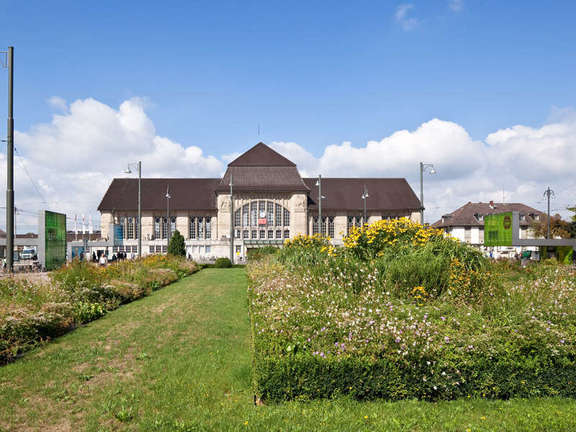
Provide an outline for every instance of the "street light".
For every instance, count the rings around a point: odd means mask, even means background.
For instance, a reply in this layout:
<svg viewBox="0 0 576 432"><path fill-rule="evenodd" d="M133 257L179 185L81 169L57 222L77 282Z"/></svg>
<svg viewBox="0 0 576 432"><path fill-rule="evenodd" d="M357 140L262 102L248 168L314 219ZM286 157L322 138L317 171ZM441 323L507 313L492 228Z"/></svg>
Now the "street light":
<svg viewBox="0 0 576 432"><path fill-rule="evenodd" d="M138 217L138 227L137 231L138 241L138 257L141 258L142 254L142 234L141 221L142 217L141 212L141 161L133 163L129 163L126 170L124 172L127 174L131 174L130 166L137 166L138 170Z"/></svg>
<svg viewBox="0 0 576 432"><path fill-rule="evenodd" d="M316 185L318 188L318 207L319 211L318 214L319 222L318 220L319 232L321 236L322 234L323 229L322 216L322 200L327 198L326 197L322 195L322 178L320 173L318 176L318 181L317 179Z"/></svg>
<svg viewBox="0 0 576 432"><path fill-rule="evenodd" d="M436 172L433 164L429 164L421 162L419 163L420 171L420 194L421 208L420 212L421 216L421 224L424 225L424 203L423 182L423 175L426 170L429 170L430 175L431 174L436 174Z"/></svg>
<svg viewBox="0 0 576 432"><path fill-rule="evenodd" d="M364 185L364 187L363 192L361 197L363 201L363 224L366 224L367 222L367 198L369 198L368 190L367 189L366 185Z"/></svg>
<svg viewBox="0 0 576 432"><path fill-rule="evenodd" d="M169 192L169 185L167 185L167 188L165 196L167 203L167 253L168 251L169 244L171 232L170 207L169 205L171 196Z"/></svg>

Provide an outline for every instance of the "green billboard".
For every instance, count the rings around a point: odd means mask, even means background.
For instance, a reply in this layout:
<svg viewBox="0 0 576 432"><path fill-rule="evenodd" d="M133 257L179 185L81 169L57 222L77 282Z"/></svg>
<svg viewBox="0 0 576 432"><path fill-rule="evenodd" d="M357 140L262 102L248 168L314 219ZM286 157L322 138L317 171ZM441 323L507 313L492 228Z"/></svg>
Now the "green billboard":
<svg viewBox="0 0 576 432"><path fill-rule="evenodd" d="M512 212L504 212L506 213L501 213L484 216L484 246L512 246Z"/></svg>
<svg viewBox="0 0 576 432"><path fill-rule="evenodd" d="M44 218L45 242L45 268L50 271L60 267L66 262L66 215L59 213L49 211L45 211Z"/></svg>

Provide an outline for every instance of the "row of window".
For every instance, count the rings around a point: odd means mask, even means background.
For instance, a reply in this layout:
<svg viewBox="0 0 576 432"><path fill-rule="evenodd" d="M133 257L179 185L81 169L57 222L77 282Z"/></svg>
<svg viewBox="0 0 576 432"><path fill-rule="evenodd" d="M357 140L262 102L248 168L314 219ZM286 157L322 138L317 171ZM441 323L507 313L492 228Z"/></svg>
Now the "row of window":
<svg viewBox="0 0 576 432"><path fill-rule="evenodd" d="M234 227L256 227L260 226L273 227L286 227L290 225L290 212L285 208L279 204L269 201L259 200L261 201L253 201L244 205L234 212Z"/></svg>
<svg viewBox="0 0 576 432"><path fill-rule="evenodd" d="M189 222L189 239L212 239L211 218L209 215L204 217L190 217Z"/></svg>
<svg viewBox="0 0 576 432"><path fill-rule="evenodd" d="M265 230L243 230L235 229L235 238L239 239L241 236L243 240L244 239L285 239L290 237L290 230L287 229L283 230L280 229L276 230L271 229Z"/></svg>
<svg viewBox="0 0 576 432"><path fill-rule="evenodd" d="M118 223L122 228L122 238L127 239L138 239L138 217L129 216L127 217L118 217Z"/></svg>
<svg viewBox="0 0 576 432"><path fill-rule="evenodd" d="M334 237L334 216L321 217L323 218L320 224L320 229L319 226L319 216L315 216L313 219L312 230L312 234L316 234L327 235L332 238Z"/></svg>
<svg viewBox="0 0 576 432"><path fill-rule="evenodd" d="M114 246L113 248L113 252L116 253L120 252L133 253L137 253L138 251L138 247L136 246L127 245L125 246Z"/></svg>
<svg viewBox="0 0 576 432"><path fill-rule="evenodd" d="M170 228L170 233L173 233L176 229L176 217L172 216L174 217L170 217L170 226L169 228L168 221L168 217L154 217L154 229L153 234L155 239L166 239L168 236L168 229Z"/></svg>

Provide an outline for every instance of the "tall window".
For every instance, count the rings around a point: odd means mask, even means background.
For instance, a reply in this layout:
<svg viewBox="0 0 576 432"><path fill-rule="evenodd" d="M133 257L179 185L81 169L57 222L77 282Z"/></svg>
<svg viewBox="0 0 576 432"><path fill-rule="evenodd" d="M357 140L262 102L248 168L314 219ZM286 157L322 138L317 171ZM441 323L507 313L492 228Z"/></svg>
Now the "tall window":
<svg viewBox="0 0 576 432"><path fill-rule="evenodd" d="M163 217L162 220L162 239L166 239L167 238L168 230L168 219L165 217Z"/></svg>
<svg viewBox="0 0 576 432"><path fill-rule="evenodd" d="M314 235L318 234L319 231L318 222L319 219L318 216L314 216L313 218L312 233Z"/></svg>
<svg viewBox="0 0 576 432"><path fill-rule="evenodd" d="M171 219L170 224L170 235L174 235L173 234L176 230L176 218L177 217L173 216L169 219Z"/></svg>
<svg viewBox="0 0 576 432"><path fill-rule="evenodd" d="M362 219L364 219L360 216L348 216L348 220L347 227L348 232L350 232L352 227L362 227Z"/></svg>
<svg viewBox="0 0 576 432"><path fill-rule="evenodd" d="M235 211L234 218L234 226L241 226L241 209L239 209Z"/></svg>
<svg viewBox="0 0 576 432"><path fill-rule="evenodd" d="M245 227L249 226L249 207L248 205L244 205L242 208L242 226Z"/></svg>
<svg viewBox="0 0 576 432"><path fill-rule="evenodd" d="M281 205L279 204L275 204L276 214L275 225L278 226L282 226L282 211L283 209Z"/></svg>
<svg viewBox="0 0 576 432"><path fill-rule="evenodd" d="M254 201L250 203L250 226L257 226L258 210L257 205L257 201Z"/></svg>
<svg viewBox="0 0 576 432"><path fill-rule="evenodd" d="M154 220L154 238L157 239L161 238L161 219L160 217L156 217Z"/></svg>
<svg viewBox="0 0 576 432"><path fill-rule="evenodd" d="M283 226L289 226L290 224L290 212L286 209L284 209L283 214L284 212Z"/></svg>
<svg viewBox="0 0 576 432"><path fill-rule="evenodd" d="M190 217L189 222L189 238L192 239L196 239L197 237L197 231L196 218L194 217Z"/></svg>
<svg viewBox="0 0 576 432"><path fill-rule="evenodd" d="M211 217L206 217L205 220L205 238L207 239L211 239Z"/></svg>
<svg viewBox="0 0 576 432"><path fill-rule="evenodd" d="M273 226L274 224L274 203L270 201L269 201L266 203L267 207L267 226Z"/></svg>
<svg viewBox="0 0 576 432"><path fill-rule="evenodd" d="M198 234L198 238L200 239L204 239L204 218L202 217L198 217L197 220L198 226L197 224Z"/></svg>
<svg viewBox="0 0 576 432"><path fill-rule="evenodd" d="M335 233L334 222L334 216L329 216L328 219L328 235L330 238L334 238Z"/></svg>

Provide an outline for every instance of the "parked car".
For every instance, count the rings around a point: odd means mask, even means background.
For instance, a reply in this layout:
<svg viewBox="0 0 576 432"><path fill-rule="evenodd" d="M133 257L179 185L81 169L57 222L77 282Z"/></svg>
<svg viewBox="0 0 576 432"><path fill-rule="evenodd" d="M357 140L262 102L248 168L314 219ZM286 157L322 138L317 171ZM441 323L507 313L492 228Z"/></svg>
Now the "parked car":
<svg viewBox="0 0 576 432"><path fill-rule="evenodd" d="M37 258L37 254L35 249L23 249L20 253L20 259L27 260L36 260Z"/></svg>

